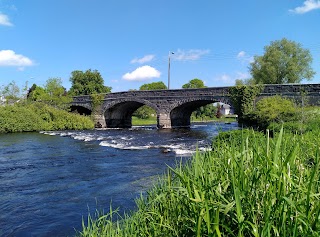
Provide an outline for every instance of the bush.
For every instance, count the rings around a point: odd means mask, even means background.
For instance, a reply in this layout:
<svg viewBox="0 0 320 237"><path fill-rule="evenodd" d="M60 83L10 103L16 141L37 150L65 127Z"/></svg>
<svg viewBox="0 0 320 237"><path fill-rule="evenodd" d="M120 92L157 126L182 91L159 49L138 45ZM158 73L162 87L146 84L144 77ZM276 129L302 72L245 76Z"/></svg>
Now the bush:
<svg viewBox="0 0 320 237"><path fill-rule="evenodd" d="M295 121L299 120L301 115L297 109L295 104L290 100L283 98L279 96L273 96L271 97L264 98L258 101L254 110L244 116L245 125L250 126L256 127L260 130L266 130L271 123L278 123Z"/></svg>
<svg viewBox="0 0 320 237"><path fill-rule="evenodd" d="M86 117L70 113L66 111L57 109L51 106L45 104L39 103L32 103L30 104L17 104L10 106L0 107L0 133L20 132L24 132L46 130L64 130L87 129L93 129L94 127L93 121L88 117Z"/></svg>

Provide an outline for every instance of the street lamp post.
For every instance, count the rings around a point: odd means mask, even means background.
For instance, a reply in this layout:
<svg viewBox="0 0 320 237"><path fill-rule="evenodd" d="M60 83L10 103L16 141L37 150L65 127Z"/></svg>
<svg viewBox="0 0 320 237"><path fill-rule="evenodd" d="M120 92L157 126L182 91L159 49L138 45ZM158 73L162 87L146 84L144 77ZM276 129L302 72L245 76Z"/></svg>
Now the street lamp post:
<svg viewBox="0 0 320 237"><path fill-rule="evenodd" d="M175 53L170 51L169 50L168 59L168 89L170 89L170 55Z"/></svg>

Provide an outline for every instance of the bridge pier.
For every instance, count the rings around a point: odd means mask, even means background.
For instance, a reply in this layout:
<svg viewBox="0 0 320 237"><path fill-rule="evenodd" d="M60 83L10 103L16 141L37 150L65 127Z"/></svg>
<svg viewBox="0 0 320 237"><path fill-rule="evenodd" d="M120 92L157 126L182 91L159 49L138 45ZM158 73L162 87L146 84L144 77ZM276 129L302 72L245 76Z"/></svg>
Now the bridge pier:
<svg viewBox="0 0 320 237"><path fill-rule="evenodd" d="M171 128L171 122L170 113L159 113L157 116L157 127L161 129L164 129Z"/></svg>
<svg viewBox="0 0 320 237"><path fill-rule="evenodd" d="M104 114L96 114L94 115L95 127L98 128L106 128L106 122Z"/></svg>

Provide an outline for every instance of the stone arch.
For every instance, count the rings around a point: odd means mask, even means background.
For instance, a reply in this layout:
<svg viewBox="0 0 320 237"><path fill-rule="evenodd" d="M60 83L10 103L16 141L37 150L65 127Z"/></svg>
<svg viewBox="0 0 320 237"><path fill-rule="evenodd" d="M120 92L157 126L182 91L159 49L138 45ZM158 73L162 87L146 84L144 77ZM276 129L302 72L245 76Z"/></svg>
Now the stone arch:
<svg viewBox="0 0 320 237"><path fill-rule="evenodd" d="M185 99L185 100L178 101L174 106L174 107L170 112L171 127L190 127L191 123L191 115L193 111L202 106L204 106L211 103L217 102L221 102L230 105L230 101L229 98L223 97L211 97L209 98Z"/></svg>
<svg viewBox="0 0 320 237"><path fill-rule="evenodd" d="M135 101L132 98L128 99L123 99L110 102L102 107L102 111L104 115L105 123L106 127L109 128L130 128L132 125L132 114L139 108L144 105L146 105L156 110L156 114L157 112L158 114L159 108L155 105L146 100L135 99Z"/></svg>
<svg viewBox="0 0 320 237"><path fill-rule="evenodd" d="M70 107L70 111L72 112L79 113L81 115L90 115L92 114L92 110L91 106L86 105L82 104L72 104Z"/></svg>

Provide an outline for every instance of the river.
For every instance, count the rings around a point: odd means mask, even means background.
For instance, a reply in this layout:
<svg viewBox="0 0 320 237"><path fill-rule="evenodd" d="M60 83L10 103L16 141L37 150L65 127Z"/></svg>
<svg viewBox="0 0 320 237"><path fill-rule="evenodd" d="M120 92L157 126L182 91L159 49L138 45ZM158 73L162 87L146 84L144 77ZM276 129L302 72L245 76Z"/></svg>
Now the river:
<svg viewBox="0 0 320 237"><path fill-rule="evenodd" d="M134 210L135 206L134 199L149 188L157 177L165 172L167 165L174 166L177 161L190 159L197 146L202 151L210 146L212 138L222 131L237 129L237 123L226 124L222 123L193 124L190 129L158 130L154 127L134 127L130 129L107 129L84 131L59 131L32 133L0 134L0 236L15 236L19 237L40 236L74 236L77 230L81 230L81 222L89 213L94 214L96 209L108 211L111 202L114 208L119 207L121 212Z"/></svg>

